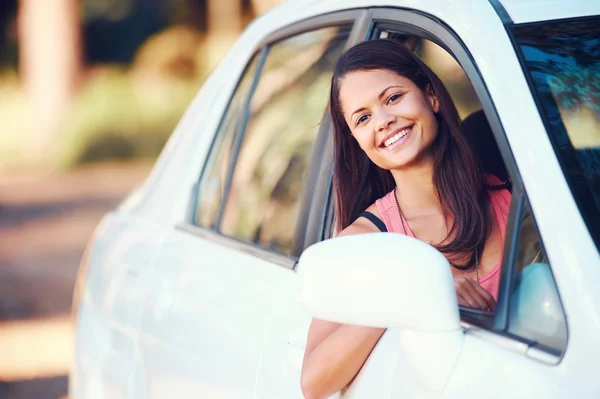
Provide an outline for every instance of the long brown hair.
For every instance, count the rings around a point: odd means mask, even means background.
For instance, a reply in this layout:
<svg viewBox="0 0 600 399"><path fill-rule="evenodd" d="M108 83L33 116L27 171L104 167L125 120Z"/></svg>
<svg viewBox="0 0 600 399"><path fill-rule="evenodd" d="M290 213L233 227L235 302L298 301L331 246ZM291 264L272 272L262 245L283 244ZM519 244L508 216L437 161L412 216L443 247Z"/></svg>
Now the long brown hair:
<svg viewBox="0 0 600 399"><path fill-rule="evenodd" d="M432 146L434 163L433 170L433 182L444 213L454 215L454 222L448 235L454 237L449 243L435 247L451 259L451 263L468 258L465 266L456 268L467 269L475 263L475 249L481 250L489 233L489 223L485 210L485 198L481 173L475 157L466 139L460 131L460 118L452 99L441 81L420 59L401 43L388 39L379 39L360 43L344 53L335 65L330 94L330 106L334 135L334 168L333 181L335 193L335 215L338 231L350 225L368 207L394 189L396 185L390 171L380 168L371 161L352 136L344 118L339 94L341 81L346 74L354 71L383 69L392 71L411 80L423 91L430 85L440 104L440 112L435 115L438 121L438 134Z"/></svg>

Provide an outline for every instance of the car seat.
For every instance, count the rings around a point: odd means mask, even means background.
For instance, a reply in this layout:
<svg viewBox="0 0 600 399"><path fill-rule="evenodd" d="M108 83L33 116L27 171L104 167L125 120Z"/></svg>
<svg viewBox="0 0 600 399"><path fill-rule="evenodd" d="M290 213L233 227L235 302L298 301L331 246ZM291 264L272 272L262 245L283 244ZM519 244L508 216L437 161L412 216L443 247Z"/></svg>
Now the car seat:
<svg viewBox="0 0 600 399"><path fill-rule="evenodd" d="M467 139L472 149L483 172L492 174L499 178L502 182L510 183L510 178L500 152L499 148L493 135L492 130L483 111L484 110L477 110L465 118L461 124L461 130Z"/></svg>

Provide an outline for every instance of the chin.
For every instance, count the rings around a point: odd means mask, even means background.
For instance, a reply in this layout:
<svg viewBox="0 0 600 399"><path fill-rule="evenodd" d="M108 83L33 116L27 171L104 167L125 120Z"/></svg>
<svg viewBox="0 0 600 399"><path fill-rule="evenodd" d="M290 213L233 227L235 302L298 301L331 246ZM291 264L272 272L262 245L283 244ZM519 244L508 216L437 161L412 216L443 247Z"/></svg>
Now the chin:
<svg viewBox="0 0 600 399"><path fill-rule="evenodd" d="M386 169L393 170L404 170L412 168L425 166L428 165L433 164L433 157L429 154L412 154L410 155L406 154L405 156L399 157L395 159L391 159L387 161L389 167Z"/></svg>

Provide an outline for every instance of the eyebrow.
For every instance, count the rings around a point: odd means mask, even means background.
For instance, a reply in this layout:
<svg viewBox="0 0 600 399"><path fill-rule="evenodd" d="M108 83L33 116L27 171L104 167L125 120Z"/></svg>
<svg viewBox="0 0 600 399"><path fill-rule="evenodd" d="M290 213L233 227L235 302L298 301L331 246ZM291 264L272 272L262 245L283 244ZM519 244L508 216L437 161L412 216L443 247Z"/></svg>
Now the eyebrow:
<svg viewBox="0 0 600 399"><path fill-rule="evenodd" d="M384 96L387 91L393 88L404 88L403 86L397 85L393 85L386 88L378 95L378 98L380 101L383 96ZM350 117L352 120L353 115L359 112L365 111L367 109L363 107L361 107L353 112Z"/></svg>

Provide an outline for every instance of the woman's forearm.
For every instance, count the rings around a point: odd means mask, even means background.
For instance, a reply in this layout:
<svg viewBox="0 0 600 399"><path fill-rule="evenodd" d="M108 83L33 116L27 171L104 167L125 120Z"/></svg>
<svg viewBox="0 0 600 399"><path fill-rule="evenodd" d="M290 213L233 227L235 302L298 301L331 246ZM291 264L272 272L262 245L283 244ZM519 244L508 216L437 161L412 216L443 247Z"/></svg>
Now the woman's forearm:
<svg viewBox="0 0 600 399"><path fill-rule="evenodd" d="M304 396L308 399L317 399L328 398L348 385L359 371L367 358L386 329L346 325L341 325L306 355L303 366L301 383Z"/></svg>

